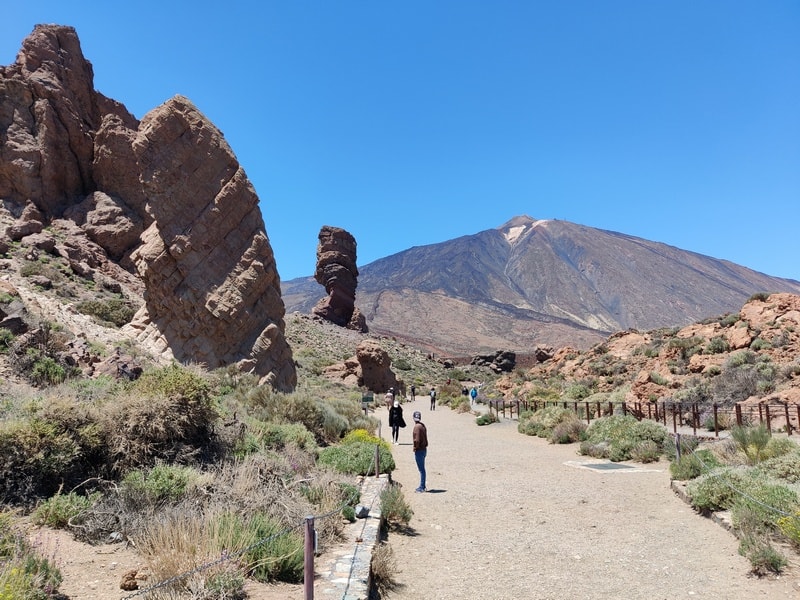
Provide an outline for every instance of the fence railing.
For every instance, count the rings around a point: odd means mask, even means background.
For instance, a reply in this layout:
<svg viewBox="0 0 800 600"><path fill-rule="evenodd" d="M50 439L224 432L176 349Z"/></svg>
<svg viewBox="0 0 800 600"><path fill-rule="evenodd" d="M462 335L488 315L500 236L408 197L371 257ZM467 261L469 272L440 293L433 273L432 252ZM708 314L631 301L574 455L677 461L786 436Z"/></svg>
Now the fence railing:
<svg viewBox="0 0 800 600"><path fill-rule="evenodd" d="M800 404L766 402L754 404L738 403L732 406L724 406L717 403L645 402L604 402L502 399L491 399L486 401L490 412L498 418L514 418L515 412L518 419L522 411L535 411L548 406L556 406L573 410L577 416L588 423L595 419L614 414L632 415L638 419L650 419L672 428L675 434L679 428L692 428L695 435L698 429L704 429L718 437L720 432L734 425L764 425L770 432L783 431L789 435L800 428Z"/></svg>

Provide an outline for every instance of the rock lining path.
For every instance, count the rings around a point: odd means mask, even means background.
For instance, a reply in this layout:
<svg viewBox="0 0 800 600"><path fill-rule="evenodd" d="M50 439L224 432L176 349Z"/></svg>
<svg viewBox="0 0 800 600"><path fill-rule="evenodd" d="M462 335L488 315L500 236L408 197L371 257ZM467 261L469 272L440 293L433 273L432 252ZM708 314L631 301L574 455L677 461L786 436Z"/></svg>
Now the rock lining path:
<svg viewBox="0 0 800 600"><path fill-rule="evenodd" d="M415 513L411 521L412 535L391 531L388 539L401 571L397 576L398 587L385 598L389 600L518 599L682 599L686 598L753 599L800 598L800 566L794 557L788 574L774 580L749 577L749 562L738 554L738 540L716 523L697 514L671 490L667 462L650 465L628 463L635 468L608 470L587 469L582 463L603 463L577 454L575 445L551 445L544 440L517 434L516 421L506 420L489 426L477 427L474 415L456 413L445 407L430 412L427 397L403 405L408 427L401 431L400 446L393 446L397 469L392 478L400 483ZM430 444L427 463L429 493L414 494L419 481L411 447L411 414L418 409L428 429ZM389 439L386 410L378 410L384 438Z"/></svg>

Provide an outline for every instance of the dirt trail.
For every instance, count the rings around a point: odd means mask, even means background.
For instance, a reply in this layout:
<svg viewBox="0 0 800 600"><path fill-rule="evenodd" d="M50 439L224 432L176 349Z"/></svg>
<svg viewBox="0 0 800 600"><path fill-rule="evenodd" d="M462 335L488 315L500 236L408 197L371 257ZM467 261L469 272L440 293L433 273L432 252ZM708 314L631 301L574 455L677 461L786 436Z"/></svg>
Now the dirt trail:
<svg viewBox="0 0 800 600"><path fill-rule="evenodd" d="M519 435L512 420L478 428L472 415L455 413L446 407L430 412L427 397L403 406L409 426L401 431L400 446L393 446L397 468L393 478L401 484L415 514L410 524L415 535L391 532L388 540L399 563L398 587L386 600L521 599L677 599L692 598L757 599L800 598L800 566L795 558L787 575L771 580L748 577L749 562L737 553L738 543L734 536L707 518L699 516L671 490L667 462L651 465L629 464L635 468L608 470L587 469L582 463L601 463L576 454L576 445L549 445L545 440ZM418 476L411 447L411 414L419 409L430 439L427 463L429 493L417 494ZM383 438L389 438L385 411L380 411Z"/></svg>

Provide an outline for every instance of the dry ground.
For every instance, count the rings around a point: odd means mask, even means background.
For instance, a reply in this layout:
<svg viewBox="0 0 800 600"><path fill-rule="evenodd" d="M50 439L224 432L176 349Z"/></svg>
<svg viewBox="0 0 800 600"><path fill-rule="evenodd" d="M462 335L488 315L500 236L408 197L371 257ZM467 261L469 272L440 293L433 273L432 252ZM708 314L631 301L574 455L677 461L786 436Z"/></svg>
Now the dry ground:
<svg viewBox="0 0 800 600"><path fill-rule="evenodd" d="M412 493L419 481L410 446L411 427L401 430L401 445L393 447L398 467L393 477L401 484L415 512L409 533L390 532L388 540L400 565L396 589L385 596L385 600L521 599L616 599L639 600L699 598L775 600L800 597L800 565L795 555L787 575L765 580L748 576L749 562L737 553L738 541L720 526L697 514L670 490L667 464L639 465L623 470L593 470L582 464L599 462L576 455L576 446L560 446L516 433L516 423L509 421L483 427L476 426L472 415L454 413L448 407L429 412L427 397L404 406L407 415L419 409L429 430L428 494ZM140 563L133 551L117 546L91 548L68 540L65 536L38 532L39 540L55 557L66 579L61 589L73 600L116 600L129 595L118 588L121 574ZM255 600L302 600L302 586L253 586L248 591ZM384 438L389 436L385 408L380 410Z"/></svg>

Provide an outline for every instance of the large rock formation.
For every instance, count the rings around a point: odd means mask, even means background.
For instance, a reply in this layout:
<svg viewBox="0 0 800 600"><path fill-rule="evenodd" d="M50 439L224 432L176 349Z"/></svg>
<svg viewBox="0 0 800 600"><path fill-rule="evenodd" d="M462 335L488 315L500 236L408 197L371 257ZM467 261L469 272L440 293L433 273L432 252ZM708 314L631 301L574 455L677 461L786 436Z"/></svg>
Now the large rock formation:
<svg viewBox="0 0 800 600"><path fill-rule="evenodd" d="M312 313L337 325L358 331L367 332L366 318L355 306L358 271L356 264L356 239L344 229L324 225L319 232L315 278L317 282L325 287L328 297L322 298L312 310Z"/></svg>
<svg viewBox="0 0 800 600"><path fill-rule="evenodd" d="M142 306L127 329L164 356L213 368L233 364L259 375L262 381L284 391L293 388L297 381L291 351L284 337L284 311L278 274L254 189L219 130L186 99L177 95L138 121L123 106L94 90L92 66L83 56L77 34L72 27L38 25L24 43L14 65L0 68L0 200L16 220L5 232L11 240L22 240L52 226L69 233L69 243L57 243L52 251L68 258L75 274L95 278L97 273L133 284Z"/></svg>
<svg viewBox="0 0 800 600"><path fill-rule="evenodd" d="M380 345L377 341L370 339L365 339L356 347L356 355L339 364L329 366L324 370L324 374L327 378L341 382L347 385L353 385L365 388L376 393L386 392L390 388L399 389L403 387L402 382L398 380L391 368L391 359L388 353Z"/></svg>

